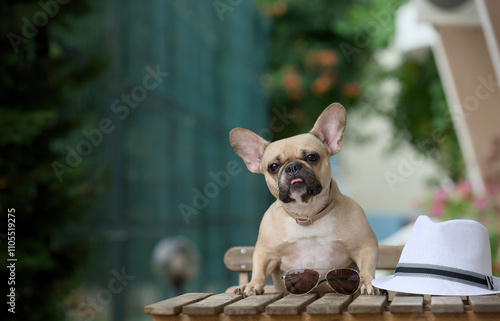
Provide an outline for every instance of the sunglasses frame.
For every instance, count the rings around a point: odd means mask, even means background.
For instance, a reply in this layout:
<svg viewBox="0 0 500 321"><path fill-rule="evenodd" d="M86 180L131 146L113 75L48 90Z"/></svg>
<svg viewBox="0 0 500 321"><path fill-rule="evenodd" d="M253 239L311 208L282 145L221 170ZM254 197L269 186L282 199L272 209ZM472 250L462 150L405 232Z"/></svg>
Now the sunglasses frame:
<svg viewBox="0 0 500 321"><path fill-rule="evenodd" d="M328 286L328 287L336 293L342 295L349 296L353 295L357 292L359 291L361 283L362 282L359 282L357 289L351 294L344 294L337 291L330 285L327 279L327 275L331 272L333 271L344 270L350 270L355 272L359 277L359 281L363 279L359 274L360 273L356 270L351 268L347 268L331 269L329 270L325 269L321 269L303 268L305 269L297 268L294 269L291 269L286 272L281 278L282 278L285 289L286 289L286 283L285 278L287 274L291 271L296 270L311 270L316 272L319 273L318 271L327 271L324 276L324 278L322 278L318 277L318 281L316 282L315 286L305 293L297 294L290 292L287 290L291 295L300 296L308 294L318 287L318 286L323 280Z"/></svg>

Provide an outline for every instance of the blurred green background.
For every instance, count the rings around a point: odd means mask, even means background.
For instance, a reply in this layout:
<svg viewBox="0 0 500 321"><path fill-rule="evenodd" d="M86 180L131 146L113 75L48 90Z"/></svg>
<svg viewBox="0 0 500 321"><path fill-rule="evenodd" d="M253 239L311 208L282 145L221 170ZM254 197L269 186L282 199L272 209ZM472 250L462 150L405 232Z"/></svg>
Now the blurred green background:
<svg viewBox="0 0 500 321"><path fill-rule="evenodd" d="M430 136L432 127L446 126L446 138L420 152L456 182L464 178L464 166L431 52L417 60L404 57L390 68L382 65L375 55L389 45L394 34L395 13L401 2L371 1L240 0L102 1L13 1L1 0L0 5L0 215L3 227L9 207L16 210L16 318L20 320L149 320L142 307L176 294L174 287L155 276L152 265L153 248L164 238L182 236L191 241L198 256L198 272L181 290L218 293L237 283L237 277L223 266L223 253L232 246L254 245L261 216L273 200L261 176L251 174L230 147L227 134L233 127L246 127L271 140L308 131L323 108L337 100L362 119L376 115L388 121L393 151L401 144L416 145ZM391 234L406 222L406 217L368 216L380 239ZM387 97L379 88L387 80L397 80L400 90L390 98L394 108L387 108ZM354 145L370 144L372 138L355 132L362 120L349 125L355 130L347 139ZM6 234L2 234L0 262L7 261ZM368 21L376 22L376 33L361 27ZM342 163L333 158L334 172L341 171ZM1 281L8 279L8 270L1 268ZM13 317L2 307L2 321ZM126 276L120 284L111 282L118 275Z"/></svg>

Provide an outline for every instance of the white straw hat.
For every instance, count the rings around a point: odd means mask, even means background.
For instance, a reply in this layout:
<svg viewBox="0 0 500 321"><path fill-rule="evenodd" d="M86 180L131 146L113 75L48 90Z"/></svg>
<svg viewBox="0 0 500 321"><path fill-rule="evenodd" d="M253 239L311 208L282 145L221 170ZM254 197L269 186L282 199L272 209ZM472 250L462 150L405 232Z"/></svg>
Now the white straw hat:
<svg viewBox="0 0 500 321"><path fill-rule="evenodd" d="M415 224L408 240L403 250L394 275L387 276L378 278L372 281L372 285L380 289L417 294L470 296L475 295L484 295L500 293L500 278L492 277L491 252L487 229L479 223L471 220L453 220L440 223L433 223L428 216L419 216Z"/></svg>

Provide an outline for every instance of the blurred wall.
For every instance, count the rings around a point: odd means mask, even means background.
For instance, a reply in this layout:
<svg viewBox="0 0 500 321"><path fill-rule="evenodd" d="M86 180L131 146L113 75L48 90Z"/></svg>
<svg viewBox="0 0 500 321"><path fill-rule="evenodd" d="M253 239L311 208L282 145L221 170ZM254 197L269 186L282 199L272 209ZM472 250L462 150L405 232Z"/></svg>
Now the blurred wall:
<svg viewBox="0 0 500 321"><path fill-rule="evenodd" d="M370 137L370 143L364 144L358 144L347 139L339 158L339 167L344 169L339 173L346 183L347 192L363 206L367 214L378 216L383 215L394 215L410 217L415 214L417 202L428 196L428 189L427 180L434 178L439 180L446 179L435 163L421 155L409 145L405 145L395 151L391 150L391 130L390 125L385 118L374 116L360 120L358 116L354 114L348 122L345 136L360 134ZM349 126L349 124L358 124L358 126Z"/></svg>
<svg viewBox="0 0 500 321"><path fill-rule="evenodd" d="M235 2L229 7L216 7L210 0L140 1L95 1L98 14L79 26L85 37L74 40L90 46L105 42L111 54L112 69L98 85L87 90L81 100L91 101L95 106L94 111L82 110L89 118L82 134L75 138L75 145L86 139L95 145L89 160L97 170L111 170L112 185L95 210L90 212L85 227L75 228L90 238L95 252L88 270L81 273L86 293L74 293L80 299L76 318L99 320L147 320L142 307L173 295L172 288L154 277L151 267L151 257L154 246L163 238L181 235L193 241L200 256L199 273L183 290L197 292L220 292L237 282L237 277L223 266L223 254L230 247L238 245L254 245L260 219L270 202L269 193L261 177L251 174L230 147L228 133L234 127L246 127L258 132L269 128L268 106L259 80L266 67L270 23L261 17L251 1ZM129 278L121 291L114 292L107 289L118 272Z"/></svg>

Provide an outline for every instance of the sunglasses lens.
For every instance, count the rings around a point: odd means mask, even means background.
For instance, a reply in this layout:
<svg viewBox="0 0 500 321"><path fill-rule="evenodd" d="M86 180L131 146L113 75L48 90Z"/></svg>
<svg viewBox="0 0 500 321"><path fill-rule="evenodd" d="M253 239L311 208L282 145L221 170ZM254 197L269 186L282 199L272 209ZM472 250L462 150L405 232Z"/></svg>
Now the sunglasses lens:
<svg viewBox="0 0 500 321"><path fill-rule="evenodd" d="M313 270L305 269L295 269L297 270L292 270L288 272L285 276L285 286L288 292L295 294L302 294L306 293L310 291L315 287L318 282L319 278L319 273Z"/></svg>
<svg viewBox="0 0 500 321"><path fill-rule="evenodd" d="M331 271L327 274L327 280L331 287L336 291L341 294L349 295L353 294L358 290L360 282L360 276L356 271L348 269L339 269Z"/></svg>

